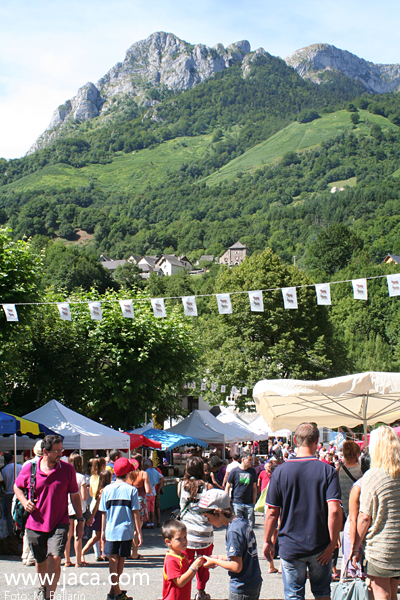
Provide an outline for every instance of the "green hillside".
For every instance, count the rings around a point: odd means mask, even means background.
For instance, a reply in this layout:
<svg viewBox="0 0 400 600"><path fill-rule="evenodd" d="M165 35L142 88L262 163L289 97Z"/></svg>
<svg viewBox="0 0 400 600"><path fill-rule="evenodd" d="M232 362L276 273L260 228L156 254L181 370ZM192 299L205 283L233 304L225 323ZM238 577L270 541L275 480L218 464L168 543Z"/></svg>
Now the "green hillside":
<svg viewBox="0 0 400 600"><path fill-rule="evenodd" d="M182 163L186 161L198 161L203 158L211 144L211 134L193 137L183 137L165 142L155 147L129 153L117 152L111 162L104 164L91 164L78 168L63 163L48 165L39 170L0 188L1 193L14 192L14 193L40 191L77 189L83 186L88 186L91 182L99 185L105 194L122 193L138 193L144 190L149 184L158 185L167 178L170 173L177 171Z"/></svg>
<svg viewBox="0 0 400 600"><path fill-rule="evenodd" d="M321 142L352 129L353 125L350 119L351 112L341 110L333 113L324 115L320 118L305 124L294 122L265 141L255 146L205 179L207 184L212 186L225 181L233 181L239 174L250 173L263 166L271 164L284 156L287 152L302 152L320 145ZM383 129L388 129L398 131L399 127L395 125L382 116L369 113L365 110L359 110L360 122L357 127L359 133L369 134L369 123L375 123Z"/></svg>

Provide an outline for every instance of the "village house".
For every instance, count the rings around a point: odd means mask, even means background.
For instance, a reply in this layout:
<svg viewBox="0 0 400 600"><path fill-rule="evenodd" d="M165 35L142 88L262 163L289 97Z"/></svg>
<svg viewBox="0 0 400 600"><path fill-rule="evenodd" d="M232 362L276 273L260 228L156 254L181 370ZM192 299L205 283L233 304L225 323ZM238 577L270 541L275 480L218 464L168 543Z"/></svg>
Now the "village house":
<svg viewBox="0 0 400 600"><path fill-rule="evenodd" d="M188 259L184 256L177 257L173 254L174 255L162 255L157 261L155 266L165 275L170 276L184 270L189 271L193 269L192 265Z"/></svg>
<svg viewBox="0 0 400 600"><path fill-rule="evenodd" d="M227 250L219 259L219 263L229 266L236 266L240 264L246 257L250 255L250 253L246 246L242 244L238 241Z"/></svg>

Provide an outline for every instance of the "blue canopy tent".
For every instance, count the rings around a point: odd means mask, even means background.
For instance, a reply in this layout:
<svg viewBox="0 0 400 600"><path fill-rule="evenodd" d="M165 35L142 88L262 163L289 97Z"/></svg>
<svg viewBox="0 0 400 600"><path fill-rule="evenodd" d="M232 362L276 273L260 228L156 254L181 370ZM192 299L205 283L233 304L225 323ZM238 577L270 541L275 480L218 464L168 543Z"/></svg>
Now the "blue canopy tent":
<svg viewBox="0 0 400 600"><path fill-rule="evenodd" d="M154 440L161 442L162 448L163 451L172 450L180 446L193 446L207 447L208 444L194 437L173 433L168 431L151 428L142 427L142 428L132 430L128 432L135 434L139 433Z"/></svg>

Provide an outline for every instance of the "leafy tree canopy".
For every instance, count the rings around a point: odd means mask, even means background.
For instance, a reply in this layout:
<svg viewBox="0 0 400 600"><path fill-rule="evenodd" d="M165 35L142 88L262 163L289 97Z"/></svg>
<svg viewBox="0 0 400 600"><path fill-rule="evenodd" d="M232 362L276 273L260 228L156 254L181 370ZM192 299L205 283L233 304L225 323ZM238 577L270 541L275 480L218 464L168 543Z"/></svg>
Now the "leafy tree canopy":
<svg viewBox="0 0 400 600"><path fill-rule="evenodd" d="M247 294L233 294L231 298L233 310L233 315L216 315L216 305L212 307L214 316L201 320L201 337L203 358L202 375L207 374L208 390L205 397L212 403L222 403L226 398L209 392L211 383L226 384L229 393L231 386L252 388L258 380L266 378L295 378L316 379L345 372L345 363L339 358L340 348L335 345L332 329L327 321L326 307L317 306L314 289L306 287L297 290L299 310L284 310L281 288L307 284L309 280L296 267L284 266L272 250L268 249L247 259L238 267L223 270L216 281L215 292L231 292L268 289L264 294L264 312L251 312ZM247 397L239 397L237 403L240 408L246 407ZM214 305L217 301L213 298L209 301Z"/></svg>

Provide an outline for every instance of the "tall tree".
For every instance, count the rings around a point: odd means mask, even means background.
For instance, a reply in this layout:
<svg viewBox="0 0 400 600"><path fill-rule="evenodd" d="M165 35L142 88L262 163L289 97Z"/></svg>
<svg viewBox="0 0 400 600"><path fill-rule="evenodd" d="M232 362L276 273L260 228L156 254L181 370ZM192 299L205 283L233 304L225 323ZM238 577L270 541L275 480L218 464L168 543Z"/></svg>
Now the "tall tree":
<svg viewBox="0 0 400 600"><path fill-rule="evenodd" d="M8 404L23 414L55 397L70 407L108 424L126 429L133 427L143 422L145 413L164 415L179 409L178 395L186 373L192 369L196 354L196 349L190 323L182 318L176 310L168 311L168 318L154 318L149 299L142 295L133 295L135 314L133 319L123 317L119 303L127 294L108 292L101 297L94 291L88 294L78 293L70 297L72 321L60 321L57 309L54 305L37 307L32 312L31 321L23 327L24 339L18 349L20 358L18 371L13 371L6 379ZM100 322L91 319L87 302L100 299L102 303L103 318ZM62 298L49 294L48 300L54 302Z"/></svg>
<svg viewBox="0 0 400 600"><path fill-rule="evenodd" d="M267 250L247 259L238 267L225 270L216 281L216 292L244 292L252 290L264 290L264 312L251 312L247 293L231 295L233 315L216 315L216 300L212 298L214 316L202 320L201 324L203 361L199 373L207 382L206 398L213 403L222 403L226 396L219 393L213 394L210 390L211 383L217 383L218 393L221 385L226 385L228 394L232 386L252 388L258 380L265 378L297 378L314 379L345 373L345 365L333 337L333 332L329 322L326 307L317 306L315 292L310 286L297 289L298 310L284 310L281 288L308 284L306 276L294 267L284 265L271 250ZM249 398L240 395L236 403L241 408L245 407Z"/></svg>

